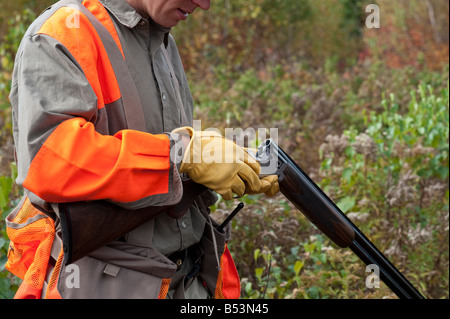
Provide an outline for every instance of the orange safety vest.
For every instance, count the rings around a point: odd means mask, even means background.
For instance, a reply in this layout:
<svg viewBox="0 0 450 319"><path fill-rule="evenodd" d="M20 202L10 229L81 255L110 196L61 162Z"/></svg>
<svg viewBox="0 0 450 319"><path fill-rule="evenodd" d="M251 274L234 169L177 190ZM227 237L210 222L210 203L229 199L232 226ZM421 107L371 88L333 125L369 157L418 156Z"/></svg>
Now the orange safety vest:
<svg viewBox="0 0 450 319"><path fill-rule="evenodd" d="M40 299L47 274L51 251L55 236L55 225L53 219L48 216L32 205L28 198L24 197L20 203L7 218L7 234L11 241L6 267L9 271L23 280L14 298L19 299L29 298ZM80 65L98 99L98 109L103 108L107 104L121 99L121 94L117 80L106 51L97 33L85 16L80 12L80 27L75 29L66 27L66 23L69 15L75 13L59 7L41 27L38 33L50 36L62 43L69 51ZM227 246L220 260L220 269L217 280L215 298L238 298L240 294L240 280L233 260ZM121 44L118 35L107 11L98 0L85 0L81 3L93 14L110 33L123 55ZM137 188L125 193L120 194L114 199L127 201L163 192L168 186L160 182L161 175L155 181L153 189L144 194L138 188L141 183L136 182ZM61 248L49 280L45 298L61 298L57 290L58 277L64 254ZM80 118L75 118L61 123L56 129L71 131L76 128L89 126L93 124ZM46 174L45 165L52 165L52 158L47 158L39 163L44 167L40 173L29 174L24 182L24 187L31 186L42 181L38 174ZM169 141L163 136L154 135L151 146L155 149L165 149L170 146ZM92 51L77 50L77 44L73 41L74 37L84 39L92 39ZM155 156L153 166L168 170L166 158ZM159 298L164 299L168 291L170 279L163 279L160 291ZM83 140L92 138L92 133L86 133L87 129L78 134L72 134L72 138ZM58 147L57 141L50 141L45 143L43 147L56 147L55 151L67 152L62 146ZM69 188L68 192L73 192L73 200L82 199L84 191ZM104 149L114 151L115 140L111 139L107 142L113 144ZM98 194L99 198L108 197L103 194ZM135 139L141 143L145 139ZM85 179L83 185L90 184ZM143 134L137 131L133 134ZM134 140L129 138L127 142Z"/></svg>
<svg viewBox="0 0 450 319"><path fill-rule="evenodd" d="M10 240L10 244L7 259L6 267L11 273L24 280L16 293L15 298L22 299L37 299L41 298L42 289L46 278L47 269L55 234L55 225L53 219L41 212L32 205L27 197L24 197L17 207L6 218L7 234Z"/></svg>

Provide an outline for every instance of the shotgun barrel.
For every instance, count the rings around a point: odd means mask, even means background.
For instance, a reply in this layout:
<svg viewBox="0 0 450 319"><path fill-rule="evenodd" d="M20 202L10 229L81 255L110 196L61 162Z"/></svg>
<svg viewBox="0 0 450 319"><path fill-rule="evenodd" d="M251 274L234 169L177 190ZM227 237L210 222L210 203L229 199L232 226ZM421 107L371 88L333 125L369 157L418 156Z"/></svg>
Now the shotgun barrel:
<svg viewBox="0 0 450 319"><path fill-rule="evenodd" d="M256 155L257 160L261 163L261 175L278 175L281 193L315 225L322 232L341 248L349 248L367 265L375 265L379 268L380 278L400 299L420 299L424 298L419 292L405 277L376 247L340 209L288 155L272 140L268 139L261 144Z"/></svg>

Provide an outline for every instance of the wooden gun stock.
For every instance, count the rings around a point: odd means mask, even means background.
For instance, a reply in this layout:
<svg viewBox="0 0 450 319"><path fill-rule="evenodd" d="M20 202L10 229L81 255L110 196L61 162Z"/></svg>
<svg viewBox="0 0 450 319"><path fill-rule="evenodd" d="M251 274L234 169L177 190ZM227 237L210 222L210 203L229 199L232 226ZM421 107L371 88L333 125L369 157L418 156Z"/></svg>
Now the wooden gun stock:
<svg viewBox="0 0 450 319"><path fill-rule="evenodd" d="M183 216L197 197L206 190L205 186L196 183L190 180L183 182L183 196L181 200L178 204L171 206L158 206L150 207L134 210L128 210L106 201L77 202L71 203L59 204L60 218L61 222L64 256L64 262L66 265L74 262L106 244L123 236L127 233L160 214L166 213L175 218Z"/></svg>
<svg viewBox="0 0 450 319"><path fill-rule="evenodd" d="M380 277L394 293L401 298L420 299L424 298L417 290L390 262L338 207L314 182L278 145L269 139L262 143L258 150L256 158L261 164L261 175L268 175L276 174L279 178L280 192L297 208L322 232L340 247L344 248L348 247L363 261L368 265L376 265L380 271Z"/></svg>

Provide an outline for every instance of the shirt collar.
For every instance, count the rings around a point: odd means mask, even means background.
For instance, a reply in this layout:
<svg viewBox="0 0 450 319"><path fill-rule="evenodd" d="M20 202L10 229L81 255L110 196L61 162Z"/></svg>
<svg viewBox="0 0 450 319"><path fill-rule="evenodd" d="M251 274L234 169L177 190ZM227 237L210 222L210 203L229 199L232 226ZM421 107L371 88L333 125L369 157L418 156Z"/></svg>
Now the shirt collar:
<svg viewBox="0 0 450 319"><path fill-rule="evenodd" d="M168 33L170 32L171 28L166 28L158 24L151 19L145 19L130 5L126 1L122 0L99 0L120 23L129 28L135 28L138 24L142 23L147 24L148 22L150 26L149 28L150 32L155 34L159 40L167 46Z"/></svg>
<svg viewBox="0 0 450 319"><path fill-rule="evenodd" d="M117 19L121 23L126 26L130 28L134 28L142 20L148 20L143 18L140 14L135 11L135 9L124 0L99 0ZM166 28L149 19L152 26L155 30L161 32L166 33L170 32L171 28Z"/></svg>
<svg viewBox="0 0 450 319"><path fill-rule="evenodd" d="M137 13L133 7L123 0L99 0L103 5L104 7L108 9L111 14L115 16L118 21L129 28L134 28L143 18Z"/></svg>

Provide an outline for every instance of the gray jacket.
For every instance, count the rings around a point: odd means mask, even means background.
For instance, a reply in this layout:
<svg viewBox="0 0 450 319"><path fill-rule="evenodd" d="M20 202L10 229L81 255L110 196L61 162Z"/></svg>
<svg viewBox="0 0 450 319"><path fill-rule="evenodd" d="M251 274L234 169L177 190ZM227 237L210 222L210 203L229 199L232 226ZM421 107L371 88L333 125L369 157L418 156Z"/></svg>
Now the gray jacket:
<svg viewBox="0 0 450 319"><path fill-rule="evenodd" d="M78 59L63 45L66 40L42 32L43 26L56 19L55 10L51 9L40 16L29 29L22 42L17 55L10 98L13 109L14 134L19 174L17 183L23 186L32 171L39 171L39 167L33 167L49 139L62 123L72 118L80 118L93 123L96 132L102 135L113 135L126 128L121 101L101 101L105 104L99 109L99 96ZM217 198L211 192L202 203L193 205L186 215L178 219L162 214L128 234L119 241L114 242L76 263L80 271L81 289L66 286L67 278L71 273L63 266L60 270L58 289L63 297L102 298L110 297L157 298L163 278L172 278L171 289L174 296L183 297L188 287L182 287L180 293L177 288L202 253L189 258L188 248L201 246L205 234L211 235L211 222L207 209ZM107 10L117 32L128 67L136 85L143 108L147 132L153 134L168 134L175 128L192 124L193 101L177 48L169 30L143 18L123 0L99 0ZM136 208L158 205L171 205L180 199L182 188L176 165L171 160L168 176L168 188L166 193L150 195L120 205ZM40 195L38 187L25 190L32 203L49 213L53 211L51 201ZM161 48L162 43L166 47L179 84L182 106L177 98L174 83ZM217 234L219 238L207 238L208 244L218 240L219 250L215 249L215 255L222 255L225 238L223 234ZM181 267L167 257L183 251L185 264ZM192 284L192 279L189 284L194 292L194 296L205 296L199 285ZM56 260L60 247L60 239L57 235L52 254ZM214 286L208 293L214 295ZM63 192L57 196L65 197ZM131 290L124 287L134 286Z"/></svg>

